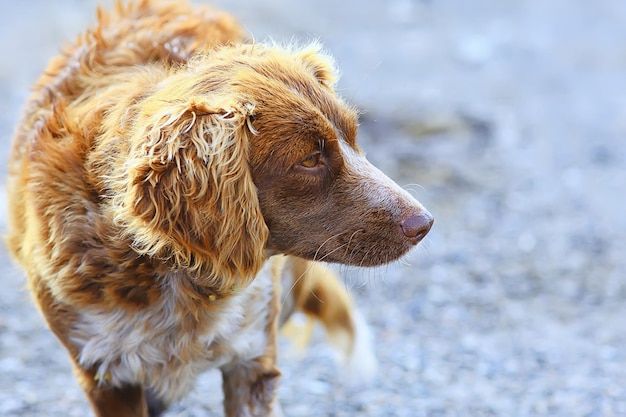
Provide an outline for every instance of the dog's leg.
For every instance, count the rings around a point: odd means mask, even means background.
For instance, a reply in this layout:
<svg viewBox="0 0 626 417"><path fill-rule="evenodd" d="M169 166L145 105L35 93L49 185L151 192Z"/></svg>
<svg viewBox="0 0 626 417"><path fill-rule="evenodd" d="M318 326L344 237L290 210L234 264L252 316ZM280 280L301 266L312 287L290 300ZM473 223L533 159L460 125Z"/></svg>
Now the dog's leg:
<svg viewBox="0 0 626 417"><path fill-rule="evenodd" d="M79 352L71 340L69 330L77 320L78 314L68 305L56 301L48 287L38 276L30 276L30 287L40 308L50 328L67 350L71 359L75 374L79 383L88 398L96 417L153 417L148 415L148 408L143 395L143 389L138 386L127 386L114 388L102 381L96 375L96 369L85 369L79 365L78 358Z"/></svg>
<svg viewBox="0 0 626 417"><path fill-rule="evenodd" d="M281 308L281 272L284 260L281 256L272 259L271 298L267 310L267 317L265 323L265 345L264 352L256 358L232 363L221 368L223 379L224 403L226 417L281 417L282 413L277 398L277 391L279 379L281 374L276 365L277 361L278 327Z"/></svg>
<svg viewBox="0 0 626 417"><path fill-rule="evenodd" d="M128 385L121 387L112 387L106 384L99 384L94 370L85 370L74 364L75 373L80 384L89 400L96 417L152 417L153 415L148 413L148 406L144 396L143 390L140 386Z"/></svg>
<svg viewBox="0 0 626 417"><path fill-rule="evenodd" d="M227 370L222 370L223 380L225 416L230 417L248 416L253 417L278 417L282 415L277 400L276 396L280 372L276 366L265 358L261 358L241 363Z"/></svg>
<svg viewBox="0 0 626 417"><path fill-rule="evenodd" d="M30 280L31 289L50 328L67 350L72 361L74 372L80 385L88 398L96 417L154 417L149 413L142 387L129 385L115 388L100 380L100 377L96 377L96 369L85 369L79 365L78 360L79 353L76 347L71 341L69 330L77 320L78 315L70 306L56 301L47 285L38 276L32 276Z"/></svg>

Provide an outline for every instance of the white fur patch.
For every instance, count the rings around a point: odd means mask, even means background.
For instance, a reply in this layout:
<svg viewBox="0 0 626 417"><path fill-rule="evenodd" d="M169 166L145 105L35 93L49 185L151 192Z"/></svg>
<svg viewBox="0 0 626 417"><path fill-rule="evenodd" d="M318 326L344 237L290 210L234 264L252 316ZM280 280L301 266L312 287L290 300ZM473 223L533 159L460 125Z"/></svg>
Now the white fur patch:
<svg viewBox="0 0 626 417"><path fill-rule="evenodd" d="M397 184L367 160L364 155L360 154L356 151L343 140L339 140L340 148L349 174L359 177L359 181L360 187L355 192L361 193L371 207L384 207L391 210L400 210L400 206L416 206L423 209L422 205L416 200L404 189ZM399 200L405 203L401 205L398 204ZM396 215L400 213L392 213Z"/></svg>
<svg viewBox="0 0 626 417"><path fill-rule="evenodd" d="M79 363L85 367L98 366L98 375L101 382L117 386L128 384L140 384L145 388L152 388L159 397L170 403L180 400L191 390L198 374L207 369L220 367L231 362L252 359L263 354L268 341L265 333L267 317L267 308L272 296L272 277L267 262L250 287L228 299L216 302L222 305L215 313L207 313L198 318L197 330L193 333L185 322L196 319L190 315L180 314L180 306L186 302L178 290L181 273L173 273L166 277L164 284L166 288L160 301L139 313L121 310L107 311L92 310L83 312L81 319L72 334L72 340L80 350Z"/></svg>

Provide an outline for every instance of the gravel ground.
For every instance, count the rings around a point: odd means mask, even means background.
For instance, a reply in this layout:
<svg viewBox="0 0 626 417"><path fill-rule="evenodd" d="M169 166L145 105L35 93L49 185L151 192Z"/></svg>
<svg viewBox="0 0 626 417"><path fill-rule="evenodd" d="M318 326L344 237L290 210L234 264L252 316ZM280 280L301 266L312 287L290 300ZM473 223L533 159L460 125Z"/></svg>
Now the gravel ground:
<svg viewBox="0 0 626 417"><path fill-rule="evenodd" d="M332 352L316 338L304 358L297 358L284 343L282 397L286 416L626 416L626 274L626 93L626 2L603 0L528 0L521 2L446 0L336 1L224 0L216 2L237 15L257 39L320 39L336 57L344 73L340 85L344 95L364 109L360 141L372 161L416 194L437 218L428 240L405 262L375 270L341 269L375 335L380 371L375 381L348 384L332 360ZM71 374L67 356L47 330L24 290L23 276L0 251L0 416L85 416L88 406ZM31 83L61 44L92 20L94 1L27 0L0 4L0 156L7 157L11 133ZM171 410L170 416L222 416L218 375L204 376L188 399ZM0 229L6 229L5 215L0 214Z"/></svg>

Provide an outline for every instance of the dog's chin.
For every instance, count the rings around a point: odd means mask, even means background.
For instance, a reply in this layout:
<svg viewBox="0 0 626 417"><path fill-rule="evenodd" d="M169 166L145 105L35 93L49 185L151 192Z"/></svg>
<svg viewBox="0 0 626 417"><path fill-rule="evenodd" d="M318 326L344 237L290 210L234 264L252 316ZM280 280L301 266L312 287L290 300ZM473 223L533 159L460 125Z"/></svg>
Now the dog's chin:
<svg viewBox="0 0 626 417"><path fill-rule="evenodd" d="M396 247L394 251L386 250L361 250L354 252L349 251L346 253L336 254L332 253L320 256L318 253L317 258L327 262L362 267L376 267L388 264L401 258L407 254L414 246L412 245L405 245L402 249Z"/></svg>
<svg viewBox="0 0 626 417"><path fill-rule="evenodd" d="M293 248L282 250L275 248L266 248L267 257L278 254L290 255L313 261L347 265L361 267L378 267L395 261L407 255L416 246L407 240L401 244L387 245L383 242L376 242L368 245L349 247L342 245L332 247L327 244L312 248Z"/></svg>

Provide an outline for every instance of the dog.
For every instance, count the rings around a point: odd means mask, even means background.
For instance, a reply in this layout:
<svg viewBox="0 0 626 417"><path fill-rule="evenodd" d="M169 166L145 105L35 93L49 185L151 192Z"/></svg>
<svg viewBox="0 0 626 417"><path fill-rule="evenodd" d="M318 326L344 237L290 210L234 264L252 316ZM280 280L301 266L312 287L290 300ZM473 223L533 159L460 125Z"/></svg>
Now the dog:
<svg viewBox="0 0 626 417"><path fill-rule="evenodd" d="M336 71L332 58L315 42L304 46L265 44L249 41L233 17L213 9L180 2L138 1L118 2L111 13L98 9L98 23L52 60L35 86L15 135L9 167L9 216L8 249L27 274L30 290L47 324L68 351L78 380L97 417L158 416L190 390L198 374L212 368L222 372L226 416L281 416L276 394L280 373L276 362L278 329L296 310L320 321L349 354L355 347L355 311L345 290L333 272L319 261L361 266L377 266L400 258L423 239L432 226L433 218L419 202L368 162L356 143L358 112L335 93Z"/></svg>

